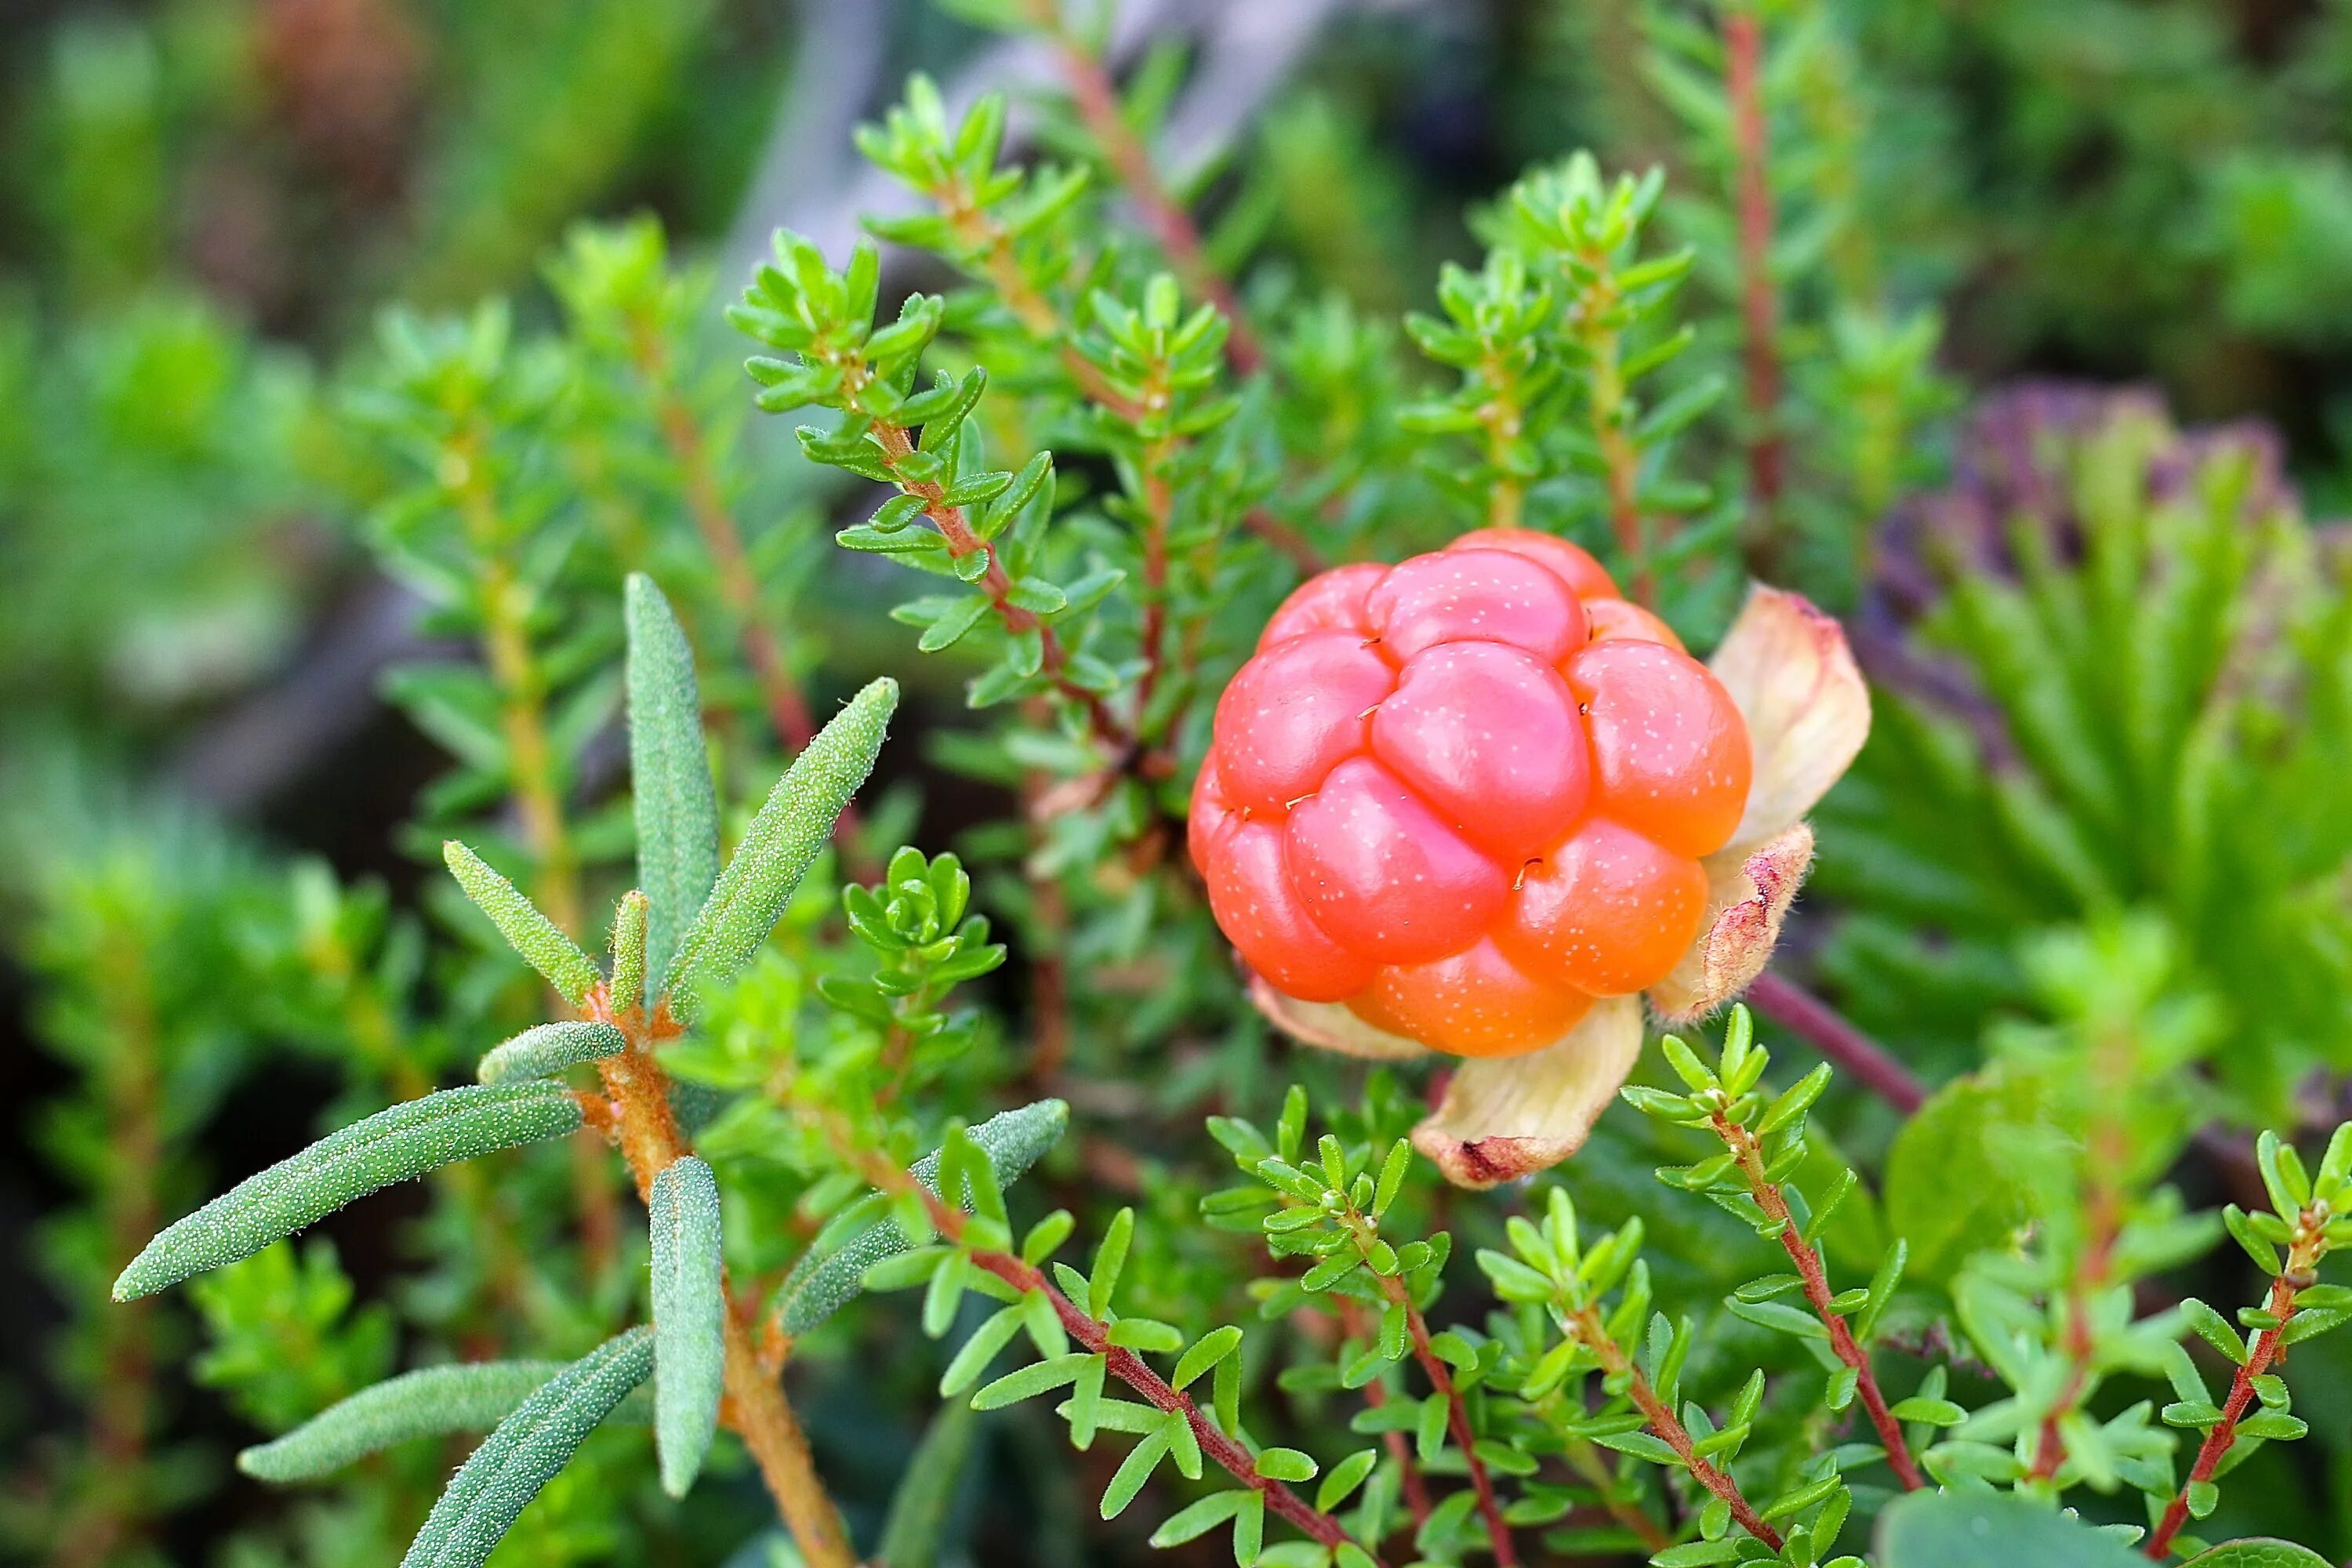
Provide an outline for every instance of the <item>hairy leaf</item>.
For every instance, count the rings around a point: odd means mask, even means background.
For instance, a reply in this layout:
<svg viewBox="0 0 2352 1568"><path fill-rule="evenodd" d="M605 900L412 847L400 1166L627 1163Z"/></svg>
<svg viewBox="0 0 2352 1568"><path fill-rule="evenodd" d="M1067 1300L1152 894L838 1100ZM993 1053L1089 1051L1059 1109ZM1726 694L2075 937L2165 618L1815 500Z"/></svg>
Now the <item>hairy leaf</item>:
<svg viewBox="0 0 2352 1568"><path fill-rule="evenodd" d="M680 1017L689 1017L698 1005L698 989L732 976L765 940L810 865L827 841L838 816L870 772L898 697L897 683L886 678L870 683L815 736L774 787L676 950L661 984Z"/></svg>
<svg viewBox="0 0 2352 1568"><path fill-rule="evenodd" d="M950 1400L940 1407L909 1460L893 1495L877 1559L880 1568L928 1568L940 1561L951 1506L971 1455L980 1425L979 1414L962 1400Z"/></svg>
<svg viewBox="0 0 2352 1568"><path fill-rule="evenodd" d="M258 1480L281 1484L302 1481L330 1473L368 1455L415 1437L490 1429L567 1366L566 1363L541 1360L461 1363L424 1368L390 1378L349 1396L270 1442L245 1448L237 1457L237 1468Z"/></svg>
<svg viewBox="0 0 2352 1568"><path fill-rule="evenodd" d="M480 1568L504 1534L545 1482L563 1468L584 1438L652 1371L655 1357L652 1330L640 1326L617 1336L557 1374L514 1410L468 1458L439 1499L403 1560L402 1568Z"/></svg>
<svg viewBox="0 0 2352 1568"><path fill-rule="evenodd" d="M446 1163L575 1131L583 1122L579 1102L561 1084L541 1080L514 1084L475 1086L443 1091L379 1111L250 1178L158 1234L123 1271L112 1289L117 1301L148 1295L192 1276L243 1258L365 1194Z"/></svg>
<svg viewBox="0 0 2352 1568"><path fill-rule="evenodd" d="M884 1219L820 1257L814 1252L804 1257L783 1285L782 1327L796 1337L812 1331L860 1292L866 1270L877 1262L908 1250L910 1245L895 1225ZM970 1130L971 1139L988 1157L1000 1186L1017 1179L1058 1140L1067 1122L1067 1105L1060 1100L1045 1100L999 1115ZM910 1167L910 1173L936 1193L939 1155L935 1151Z"/></svg>
<svg viewBox="0 0 2352 1568"><path fill-rule="evenodd" d="M709 1165L690 1154L675 1161L656 1174L647 1204L651 1241L651 1293L656 1346L656 1442L663 1488L673 1497L682 1497L692 1484L709 1447L718 1418L724 1366L722 1261L719 1198Z"/></svg>
<svg viewBox="0 0 2352 1568"><path fill-rule="evenodd" d="M575 1064L615 1055L626 1048L625 1037L613 1025L575 1019L544 1024L526 1030L498 1046L482 1058L477 1068L478 1079L484 1084L501 1084L551 1077Z"/></svg>
<svg viewBox="0 0 2352 1568"><path fill-rule="evenodd" d="M716 798L705 749L692 651L664 595L647 575L632 573L625 588L627 708L639 884L649 902L648 973L663 975L688 925L709 894L718 876L719 837Z"/></svg>
<svg viewBox="0 0 2352 1568"><path fill-rule="evenodd" d="M579 1006L603 978L595 964L581 948L509 880L493 869L468 847L454 839L444 842L445 862L469 899L488 915L514 950L532 964L568 1002Z"/></svg>

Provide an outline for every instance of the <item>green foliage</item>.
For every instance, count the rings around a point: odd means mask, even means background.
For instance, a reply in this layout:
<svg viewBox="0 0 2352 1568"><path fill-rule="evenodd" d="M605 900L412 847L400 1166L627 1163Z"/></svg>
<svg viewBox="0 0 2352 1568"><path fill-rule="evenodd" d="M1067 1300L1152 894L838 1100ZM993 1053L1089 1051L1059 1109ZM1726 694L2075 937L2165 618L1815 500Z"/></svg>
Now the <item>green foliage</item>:
<svg viewBox="0 0 2352 1568"><path fill-rule="evenodd" d="M238 1469L257 1479L280 1484L314 1479L398 1443L437 1434L489 1430L565 1369L567 1363L552 1362L497 1362L454 1364L421 1369L378 1383L327 1408L278 1439L239 1452Z"/></svg>
<svg viewBox="0 0 2352 1568"><path fill-rule="evenodd" d="M411 1562L1129 1562L1150 1547L1289 1568L1553 1561L1890 1568L1966 1560L2305 1563L2344 1554L2347 1378L2339 1104L2347 1030L2346 587L2332 515L2349 231L2343 21L2331 7L1603 0L1357 10L1311 38L1255 121L1222 135L1237 57L1039 0L956 0L1063 76L1006 95L967 32L817 6L825 26L907 38L931 69L848 141L900 192L880 200L800 138L871 85L838 33L704 5L205 4L37 20L8 83L0 324L0 935L61 1089L17 1141L68 1195L38 1228L20 1411L71 1410L2 1490L0 1540L66 1563L326 1564ZM1394 559L1494 522L1571 536L1702 651L1751 574L1844 614L1874 689L1871 750L1821 816L1822 868L1779 955L1927 1082L1832 1070L1735 1012L1721 1042L1664 1041L1572 1162L1528 1187L1447 1192L1409 1139L1437 1087L1287 1047L1250 1007L1179 826L1220 691L1285 592L1321 565ZM2050 363L2163 379L2199 417L2266 410L2286 433L2179 431L2150 400L1999 384ZM878 247L780 235L765 266L718 232L744 206L833 233L828 192L855 193ZM300 1491L228 1499L215 1401L264 1434L242 1463ZM265 837L375 868L389 850L456 875L350 879ZM333 1127L327 1140L147 1240L205 1193ZM337 694L391 649L382 723ZM740 285L752 390L713 318ZM451 1484L447 1434L499 1427ZM336 1204L421 1173L396 1212Z"/></svg>
<svg viewBox="0 0 2352 1568"><path fill-rule="evenodd" d="M535 1026L486 1053L477 1069L478 1079L484 1084L499 1084L555 1076L574 1065L612 1056L625 1048L625 1037L612 1026L590 1021L562 1021Z"/></svg>
<svg viewBox="0 0 2352 1568"><path fill-rule="evenodd" d="M626 588L628 711L633 790L638 844L638 880L648 900L650 930L645 969L652 974L667 975L671 957L719 876L717 806L703 744L701 718L691 650L666 600L648 577L632 574ZM643 984L635 994L615 991L618 1005L641 1005Z"/></svg>
<svg viewBox="0 0 2352 1568"><path fill-rule="evenodd" d="M470 899L491 921L500 933L569 1002L579 1006L603 980L593 961L516 887L488 866L470 849L453 839L444 845L444 857L450 870Z"/></svg>
<svg viewBox="0 0 2352 1568"><path fill-rule="evenodd" d="M2001 1564L2029 1562L2058 1568L2123 1568L2144 1560L2111 1533L2023 1500L1987 1494L1948 1493L1907 1499L1882 1514L1876 1545L1884 1568L1996 1568Z"/></svg>
<svg viewBox="0 0 2352 1568"><path fill-rule="evenodd" d="M719 1193L708 1164L689 1155L670 1163L656 1177L648 1202L656 1371L656 1440L664 1489L674 1497L683 1496L694 1482L717 1425L724 1374L723 1321L726 1311Z"/></svg>
<svg viewBox="0 0 2352 1568"><path fill-rule="evenodd" d="M541 1487L566 1464L585 1436L639 1384L654 1372L655 1344L651 1329L638 1328L618 1336L548 1380L505 1417L457 1472L404 1557L404 1568L475 1567L482 1563Z"/></svg>
<svg viewBox="0 0 2352 1568"><path fill-rule="evenodd" d="M680 939L659 986L681 1019L691 1018L706 988L722 984L738 971L765 941L817 854L823 848L843 807L871 771L898 696L898 684L885 678L870 684L823 729L778 781Z"/></svg>
<svg viewBox="0 0 2352 1568"><path fill-rule="evenodd" d="M354 1124L248 1179L159 1233L125 1268L113 1286L115 1300L130 1300L251 1255L367 1194L457 1161L569 1132L581 1125L581 1106L569 1090L546 1081L458 1088L396 1106Z"/></svg>
<svg viewBox="0 0 2352 1568"><path fill-rule="evenodd" d="M785 1332L797 1336L810 1332L861 1292L874 1266L906 1253L913 1244L891 1218L847 1210L834 1228L843 1233L830 1247L821 1237L781 1288L778 1321ZM1058 1141L1067 1124L1068 1110L1061 1100L1045 1100L999 1115L970 1130L969 1137L985 1159L999 1187L1016 1182ZM908 1173L926 1187L940 1194L940 1150L916 1162Z"/></svg>

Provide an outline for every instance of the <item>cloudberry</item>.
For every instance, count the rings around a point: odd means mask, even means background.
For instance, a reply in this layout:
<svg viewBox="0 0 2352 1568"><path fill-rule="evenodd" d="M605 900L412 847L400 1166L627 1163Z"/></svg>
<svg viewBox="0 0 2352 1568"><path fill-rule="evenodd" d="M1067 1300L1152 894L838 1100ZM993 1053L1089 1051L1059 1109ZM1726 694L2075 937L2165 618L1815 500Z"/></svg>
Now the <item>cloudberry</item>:
<svg viewBox="0 0 2352 1568"><path fill-rule="evenodd" d="M1654 616L1622 598L1607 572L1583 550L1549 534L1485 530L1395 566L1352 564L1317 575L1285 601L1216 707L1212 745L1193 792L1189 844L1220 926L1253 968L1277 991L1306 1003L1338 1003L1375 1028L1459 1057L1510 1056L1556 1042L1601 998L1628 995L1662 982L1698 938L1710 896L1703 858L1729 844L1749 802L1752 748L1748 726L1728 691Z"/></svg>

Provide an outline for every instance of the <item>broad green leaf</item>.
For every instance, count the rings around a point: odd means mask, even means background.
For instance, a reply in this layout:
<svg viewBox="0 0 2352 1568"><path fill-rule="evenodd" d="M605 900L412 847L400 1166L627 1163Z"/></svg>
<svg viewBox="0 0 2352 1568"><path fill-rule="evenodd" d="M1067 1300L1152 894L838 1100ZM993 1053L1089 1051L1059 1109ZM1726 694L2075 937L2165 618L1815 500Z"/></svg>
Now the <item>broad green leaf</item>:
<svg viewBox="0 0 2352 1568"><path fill-rule="evenodd" d="M1937 1090L1904 1127L1889 1151L1885 1184L1885 1209L1889 1227L1908 1243L1911 1277L1946 1284L1972 1251L2002 1246L2031 1216L2029 1189L1997 1155L1990 1140L2000 1128L2038 1121L2040 1092L2030 1080L1994 1070L1957 1079ZM1955 1172L1968 1172L1967 1181L1954 1181Z"/></svg>
<svg viewBox="0 0 2352 1568"><path fill-rule="evenodd" d="M540 972L564 999L577 1007L604 977L588 955L511 882L493 869L468 847L453 838L444 843L445 862L468 898L488 915L513 949Z"/></svg>
<svg viewBox="0 0 2352 1568"><path fill-rule="evenodd" d="M479 1568L540 1489L568 1462L584 1437L654 1369L653 1331L640 1326L614 1338L557 1374L514 1410L466 1461L435 1506L403 1560L401 1568Z"/></svg>
<svg viewBox="0 0 2352 1568"><path fill-rule="evenodd" d="M502 1084L551 1077L578 1063L616 1055L626 1047L625 1038L616 1027L601 1022L578 1020L546 1023L528 1029L493 1048L481 1058L476 1073L482 1084Z"/></svg>
<svg viewBox="0 0 2352 1568"><path fill-rule="evenodd" d="M2005 1494L1916 1492L1902 1497L1880 1514L1875 1537L1877 1568L2146 1568L2146 1561L2123 1542L2053 1509Z"/></svg>
<svg viewBox="0 0 2352 1568"><path fill-rule="evenodd" d="M625 590L627 709L639 885L649 901L648 973L667 974L670 956L718 878L719 833L716 799L705 749L692 650L658 587L644 574L631 574Z"/></svg>
<svg viewBox="0 0 2352 1568"><path fill-rule="evenodd" d="M939 1409L908 1462L893 1495L877 1558L879 1568L929 1568L940 1561L951 1506L971 1454L980 1424L979 1414L963 1401L950 1400Z"/></svg>
<svg viewBox="0 0 2352 1568"><path fill-rule="evenodd" d="M2327 1558L2305 1547L2276 1538L2248 1538L2221 1544L2186 1561L2182 1568L2334 1568Z"/></svg>
<svg viewBox="0 0 2352 1568"><path fill-rule="evenodd" d="M865 1272L877 1262L908 1250L909 1245L896 1226L886 1218L821 1256L814 1251L804 1256L782 1288L783 1331L796 1337L811 1331L862 1290ZM1059 1139L1067 1121L1067 1105L1059 1100L1045 1100L999 1115L970 1130L970 1136L988 1158L1001 1187L1018 1178ZM910 1167L910 1174L936 1193L939 1153L935 1151Z"/></svg>
<svg viewBox="0 0 2352 1568"><path fill-rule="evenodd" d="M828 840L836 818L871 771L898 696L897 683L886 678L870 683L814 737L774 787L677 946L661 983L674 1011L686 1019L698 1008L699 988L731 977L766 939L806 870Z"/></svg>
<svg viewBox="0 0 2352 1568"><path fill-rule="evenodd" d="M690 1154L675 1161L657 1173L649 1195L651 1296L656 1353L656 1436L662 1485L670 1497L682 1497L691 1486L709 1447L718 1419L724 1366L722 1260L719 1198L710 1167Z"/></svg>
<svg viewBox="0 0 2352 1568"><path fill-rule="evenodd" d="M489 1430L569 1364L556 1361L514 1361L453 1364L425 1368L395 1376L354 1394L272 1441L244 1449L237 1457L237 1468L258 1480L281 1484L306 1480L330 1473L372 1453L416 1437L457 1432Z"/></svg>
<svg viewBox="0 0 2352 1568"><path fill-rule="evenodd" d="M128 1300L161 1290L191 1276L247 1257L363 1195L446 1163L575 1131L582 1123L581 1105L561 1083L536 1080L519 1084L475 1086L442 1091L379 1112L250 1177L158 1234L124 1270L112 1288L115 1300Z"/></svg>

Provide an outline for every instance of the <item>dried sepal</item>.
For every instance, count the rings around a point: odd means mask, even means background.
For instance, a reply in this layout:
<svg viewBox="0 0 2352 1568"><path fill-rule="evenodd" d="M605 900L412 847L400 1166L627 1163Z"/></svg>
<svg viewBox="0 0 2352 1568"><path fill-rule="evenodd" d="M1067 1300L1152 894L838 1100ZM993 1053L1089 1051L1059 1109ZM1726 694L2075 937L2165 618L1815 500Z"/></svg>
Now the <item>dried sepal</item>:
<svg viewBox="0 0 2352 1568"><path fill-rule="evenodd" d="M1758 584L1708 666L1747 721L1754 762L1749 797L1739 826L1723 854L1746 849L1779 837L1802 819L1850 766L1870 731L1870 704L1866 687L1839 623L1796 594Z"/></svg>
<svg viewBox="0 0 2352 1568"><path fill-rule="evenodd" d="M1600 1000L1576 1026L1553 1045L1517 1056L1465 1059L1453 1075L1438 1110L1414 1128L1412 1143L1458 1185L1484 1189L1557 1164L1580 1147L1596 1119L1614 1097L1637 1059L1643 1035L1639 999L1631 996Z"/></svg>
<svg viewBox="0 0 2352 1568"><path fill-rule="evenodd" d="M1759 846L1744 851L1725 850L1703 862L1709 877L1709 900L1701 934L1667 978L1646 994L1659 1015L1672 1024L1706 1016L1736 996L1763 971L1778 941L1783 920L1810 868L1815 845L1811 829L1801 822Z"/></svg>
<svg viewBox="0 0 2352 1568"><path fill-rule="evenodd" d="M1412 1040L1376 1028L1340 1004L1301 1001L1277 991L1262 977L1252 974L1246 991L1251 1003L1275 1027L1306 1044L1370 1060L1408 1060L1432 1055L1428 1048Z"/></svg>

